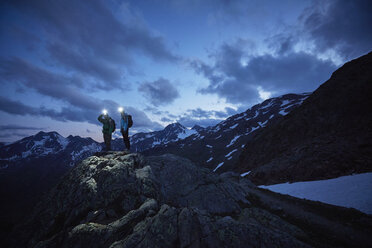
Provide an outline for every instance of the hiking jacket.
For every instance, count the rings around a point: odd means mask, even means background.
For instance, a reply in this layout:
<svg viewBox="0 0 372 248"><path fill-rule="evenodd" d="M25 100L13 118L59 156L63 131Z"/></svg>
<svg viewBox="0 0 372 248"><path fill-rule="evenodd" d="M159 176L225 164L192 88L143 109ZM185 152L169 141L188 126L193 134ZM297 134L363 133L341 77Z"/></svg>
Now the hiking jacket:
<svg viewBox="0 0 372 248"><path fill-rule="evenodd" d="M127 118L129 118L127 114L123 114L125 115L121 115L121 129L125 131L127 131L129 127L128 128L129 124L129 119Z"/></svg>
<svg viewBox="0 0 372 248"><path fill-rule="evenodd" d="M98 118L98 122L99 121L103 124L102 133L106 134L110 134L115 131L114 128L115 125L111 123L115 121L111 118L112 117L107 118L106 119L102 113Z"/></svg>

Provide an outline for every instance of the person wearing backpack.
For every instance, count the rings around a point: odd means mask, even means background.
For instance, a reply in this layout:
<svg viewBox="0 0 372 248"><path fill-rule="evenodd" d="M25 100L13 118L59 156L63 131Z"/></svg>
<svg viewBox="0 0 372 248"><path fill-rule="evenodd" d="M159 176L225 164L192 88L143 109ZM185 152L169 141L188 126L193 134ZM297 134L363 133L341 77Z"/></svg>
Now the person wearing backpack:
<svg viewBox="0 0 372 248"><path fill-rule="evenodd" d="M106 151L112 150L111 149L111 145L112 133L115 131L116 127L115 121L108 115L107 111L104 110L102 114L98 117L98 121L100 121L103 125L102 131L105 145L106 147Z"/></svg>
<svg viewBox="0 0 372 248"><path fill-rule="evenodd" d="M123 136L123 140L126 148L129 152L130 149L129 130L129 129L133 124L132 116L125 113L124 109L123 108L119 108L119 112L121 113L121 127L120 129Z"/></svg>

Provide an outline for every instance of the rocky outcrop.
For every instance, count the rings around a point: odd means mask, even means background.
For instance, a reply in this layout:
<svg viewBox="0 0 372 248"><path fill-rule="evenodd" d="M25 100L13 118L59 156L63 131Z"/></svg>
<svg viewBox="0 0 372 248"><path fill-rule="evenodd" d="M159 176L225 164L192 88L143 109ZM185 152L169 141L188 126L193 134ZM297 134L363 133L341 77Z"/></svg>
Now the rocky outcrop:
<svg viewBox="0 0 372 248"><path fill-rule="evenodd" d="M86 159L76 166L36 207L28 222L19 226L14 234L15 238L12 242L18 247L195 247L370 247L372 243L372 217L351 209L342 208L280 195L258 188L248 180L232 172L216 174L207 169L198 167L188 160L174 155L167 154L155 157L144 157L139 154L127 154L123 152L99 153Z"/></svg>
<svg viewBox="0 0 372 248"><path fill-rule="evenodd" d="M248 176L255 184L273 184L283 182L290 182L332 178L344 175L372 171L372 52L357 59L347 63L332 74L332 77L307 98L302 105L295 109L281 120L270 126L257 132L246 144L238 163L232 168L236 171L241 173L251 171Z"/></svg>

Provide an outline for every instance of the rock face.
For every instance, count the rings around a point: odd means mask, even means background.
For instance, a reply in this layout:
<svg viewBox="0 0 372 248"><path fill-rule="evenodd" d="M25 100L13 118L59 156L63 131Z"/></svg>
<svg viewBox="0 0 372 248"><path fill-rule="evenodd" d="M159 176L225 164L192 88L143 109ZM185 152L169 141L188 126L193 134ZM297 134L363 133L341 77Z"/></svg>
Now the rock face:
<svg viewBox="0 0 372 248"><path fill-rule="evenodd" d="M230 172L218 175L205 168L198 167L189 160L169 154L155 157L144 157L139 154L127 154L123 152L100 153L86 159L76 166L35 208L28 221L17 228L11 242L16 247L188 247L372 247L372 217L353 210L287 197L257 188L248 180Z"/></svg>
<svg viewBox="0 0 372 248"><path fill-rule="evenodd" d="M347 63L339 69L333 73L332 77L307 98L303 104L276 123L258 132L247 142L238 162L233 168L237 172L242 172L252 171L248 176L255 184L273 184L283 182L303 181L330 178L361 172L372 171L372 53Z"/></svg>

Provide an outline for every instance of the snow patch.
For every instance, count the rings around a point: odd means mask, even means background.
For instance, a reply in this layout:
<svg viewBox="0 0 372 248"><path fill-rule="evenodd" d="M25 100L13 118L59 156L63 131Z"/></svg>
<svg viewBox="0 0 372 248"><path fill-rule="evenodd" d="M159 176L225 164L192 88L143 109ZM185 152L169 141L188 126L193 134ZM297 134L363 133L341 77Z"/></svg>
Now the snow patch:
<svg viewBox="0 0 372 248"><path fill-rule="evenodd" d="M226 149L227 148L233 145L240 136L241 138L241 135L238 135L236 136L232 139L228 145L226 145Z"/></svg>
<svg viewBox="0 0 372 248"><path fill-rule="evenodd" d="M213 157L210 158L206 161L207 163L213 160Z"/></svg>
<svg viewBox="0 0 372 248"><path fill-rule="evenodd" d="M234 121L237 121L244 118L246 115L245 114L240 116L239 116L234 119Z"/></svg>
<svg viewBox="0 0 372 248"><path fill-rule="evenodd" d="M210 145L206 145L206 147L211 148L212 148L214 147Z"/></svg>
<svg viewBox="0 0 372 248"><path fill-rule="evenodd" d="M231 157L229 156L238 150L239 149L235 149L233 150L229 153L226 155L224 156L227 157Z"/></svg>
<svg viewBox="0 0 372 248"><path fill-rule="evenodd" d="M282 110L278 113L281 114L283 116L287 115L288 113L284 111L286 110Z"/></svg>
<svg viewBox="0 0 372 248"><path fill-rule="evenodd" d="M76 161L81 159L83 154L87 152L90 152L92 155L94 152L98 152L102 150L102 147L99 145L95 143L92 143L92 144L85 146L84 145L80 151L74 151L70 154L73 161Z"/></svg>
<svg viewBox="0 0 372 248"><path fill-rule="evenodd" d="M245 176L250 174L252 172L250 171L243 173L239 176L244 177L245 177Z"/></svg>
<svg viewBox="0 0 372 248"><path fill-rule="evenodd" d="M253 117L247 118L247 120L256 118L259 114L259 113L256 109L255 114Z"/></svg>
<svg viewBox="0 0 372 248"><path fill-rule="evenodd" d="M260 126L256 126L258 127L252 127L251 130L246 133L247 136L249 134L260 128Z"/></svg>
<svg viewBox="0 0 372 248"><path fill-rule="evenodd" d="M199 133L195 130L193 129L185 129L184 131L179 133L178 135L178 139L180 139L181 140L186 138L194 134L195 134Z"/></svg>
<svg viewBox="0 0 372 248"><path fill-rule="evenodd" d="M68 139L63 137L64 136L58 135L57 134L57 138L56 136L58 143L61 145L62 149L60 150L64 150L67 146L69 144L69 140Z"/></svg>
<svg viewBox="0 0 372 248"><path fill-rule="evenodd" d="M280 106L281 106L281 107L286 105L292 102L288 100L283 100Z"/></svg>
<svg viewBox="0 0 372 248"><path fill-rule="evenodd" d="M221 163L217 165L217 167L212 171L214 172L225 163L223 162L221 162Z"/></svg>
<svg viewBox="0 0 372 248"><path fill-rule="evenodd" d="M234 129L235 128L240 124L238 123L230 127L230 129Z"/></svg>
<svg viewBox="0 0 372 248"><path fill-rule="evenodd" d="M287 183L265 186L258 186L276 192L290 195L295 197L307 199L345 207L350 207L355 208L365 213L372 214L372 172L367 173L357 174L331 179L303 182Z"/></svg>
<svg viewBox="0 0 372 248"><path fill-rule="evenodd" d="M258 123L261 127L265 127L266 123L267 125L268 120L266 120L266 121L262 123L263 122L258 122Z"/></svg>

